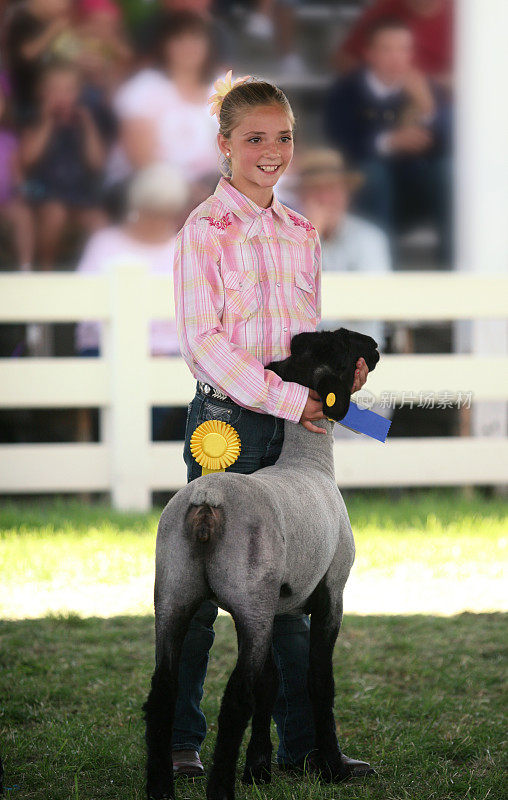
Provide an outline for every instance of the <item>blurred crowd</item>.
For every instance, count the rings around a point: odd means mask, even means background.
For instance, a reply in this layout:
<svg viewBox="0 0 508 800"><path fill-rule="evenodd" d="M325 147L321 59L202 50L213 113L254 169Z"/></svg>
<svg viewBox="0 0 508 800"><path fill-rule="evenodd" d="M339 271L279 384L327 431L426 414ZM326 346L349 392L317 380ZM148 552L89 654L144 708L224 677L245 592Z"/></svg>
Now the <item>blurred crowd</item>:
<svg viewBox="0 0 508 800"><path fill-rule="evenodd" d="M105 271L116 261L136 259L154 273L171 273L174 237L190 211L213 192L221 175L216 137L219 125L207 102L216 79L232 68L234 77L248 70L241 42L249 42L249 54L270 44L274 54L273 76L257 72L254 77L278 80L292 103L292 87L310 76L311 68L299 43L306 34L306 12L317 4L299 0L13 0L0 2L2 17L0 69L0 242L7 259L3 269ZM294 161L274 189L282 201L305 214L317 228L323 245L323 271L388 271L398 264L400 236L418 226L431 226L435 236L435 264L451 268L453 255L451 228L453 66L452 43L452 0L358 0L349 28L326 59L326 85L320 95L318 136L315 141L302 141L296 131ZM150 343L154 354L178 354L178 344L172 323L153 324ZM83 323L76 328L75 347L84 356L100 351L100 330L96 323ZM384 349L384 325L378 322L349 325L372 335ZM28 326L26 347L30 353L44 346L38 326ZM318 4L336 15L342 4L336 1Z"/></svg>

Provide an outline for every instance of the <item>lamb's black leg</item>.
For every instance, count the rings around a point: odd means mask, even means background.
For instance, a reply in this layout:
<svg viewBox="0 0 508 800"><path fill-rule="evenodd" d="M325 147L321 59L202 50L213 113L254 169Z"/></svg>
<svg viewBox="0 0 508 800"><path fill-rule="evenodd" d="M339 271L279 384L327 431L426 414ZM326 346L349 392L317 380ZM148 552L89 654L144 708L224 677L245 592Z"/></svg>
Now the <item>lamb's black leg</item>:
<svg viewBox="0 0 508 800"><path fill-rule="evenodd" d="M349 777L349 773L342 764L340 748L336 736L333 710L334 696L334 684L332 658L334 646L339 632L342 616L342 601L337 598L333 604L324 579L318 586L312 596L309 662L309 692L313 709L317 754L312 760L326 782L339 781Z"/></svg>
<svg viewBox="0 0 508 800"><path fill-rule="evenodd" d="M244 733L254 708L254 691L258 677L262 671L271 640L271 627L262 625L256 619L256 631L253 624L242 624L236 621L239 649L238 660L225 689L218 720L218 730L213 760L213 764L207 786L207 800L235 800L235 774L239 751Z"/></svg>
<svg viewBox="0 0 508 800"><path fill-rule="evenodd" d="M197 608L193 607L171 616L157 630L156 665L151 682L151 689L143 708L145 712L147 756L146 771L147 776L146 791L148 800L167 800L175 797L171 748L174 715L177 693L179 660L184 638L193 614Z"/></svg>
<svg viewBox="0 0 508 800"><path fill-rule="evenodd" d="M242 780L245 784L260 783L269 783L271 779L271 763L272 745L270 735L271 717L277 694L278 684L278 675L271 646L270 646L262 672L256 682L254 694L254 709L252 721L252 732L246 755L246 762Z"/></svg>
<svg viewBox="0 0 508 800"><path fill-rule="evenodd" d="M156 668L151 681L151 690L143 708L145 712L147 756L146 771L147 777L146 792L148 800L163 800L167 798L174 798L173 769L171 755L171 739L177 688L177 669L173 655L169 657L165 655Z"/></svg>

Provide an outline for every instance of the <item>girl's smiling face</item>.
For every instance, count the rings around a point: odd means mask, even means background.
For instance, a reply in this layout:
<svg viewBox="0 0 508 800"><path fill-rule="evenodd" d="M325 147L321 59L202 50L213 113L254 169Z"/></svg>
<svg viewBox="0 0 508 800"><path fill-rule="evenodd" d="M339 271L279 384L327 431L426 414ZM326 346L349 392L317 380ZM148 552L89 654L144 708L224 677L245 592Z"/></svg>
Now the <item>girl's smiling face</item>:
<svg viewBox="0 0 508 800"><path fill-rule="evenodd" d="M281 175L289 165L293 156L293 136L291 122L286 112L278 105L265 105L256 107L242 116L241 121L233 130L229 139L219 133L217 137L220 150L225 156L229 151L231 160L232 174L231 183L258 204L267 207L271 201L273 187Z"/></svg>

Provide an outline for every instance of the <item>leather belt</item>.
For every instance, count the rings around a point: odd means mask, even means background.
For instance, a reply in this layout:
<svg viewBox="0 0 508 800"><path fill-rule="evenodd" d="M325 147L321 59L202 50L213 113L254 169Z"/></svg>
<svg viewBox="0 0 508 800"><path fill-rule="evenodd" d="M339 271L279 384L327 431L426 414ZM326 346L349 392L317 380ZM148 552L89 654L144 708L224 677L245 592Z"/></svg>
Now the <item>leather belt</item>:
<svg viewBox="0 0 508 800"><path fill-rule="evenodd" d="M209 384L198 380L197 383L197 388L200 393L207 397L221 400L230 402L234 404L236 402L223 392Z"/></svg>

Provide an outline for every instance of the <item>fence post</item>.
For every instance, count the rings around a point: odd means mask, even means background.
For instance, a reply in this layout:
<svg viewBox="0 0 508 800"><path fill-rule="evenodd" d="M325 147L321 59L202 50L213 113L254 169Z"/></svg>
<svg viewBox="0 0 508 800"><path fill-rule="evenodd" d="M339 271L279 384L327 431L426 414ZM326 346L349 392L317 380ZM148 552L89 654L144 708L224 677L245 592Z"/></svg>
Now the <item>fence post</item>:
<svg viewBox="0 0 508 800"><path fill-rule="evenodd" d="M103 344L105 356L109 365L110 389L110 404L104 415L104 436L109 445L111 456L111 496L113 507L124 510L148 510L151 505L151 495L148 483L148 452L151 430L150 420L151 416L148 391L149 326L148 311L148 277L145 269L140 264L114 264L111 269L110 303L111 310L110 323L106 327Z"/></svg>
<svg viewBox="0 0 508 800"><path fill-rule="evenodd" d="M506 208L508 200L508 173L506 157L506 142L508 134L508 109L506 103L500 103L495 88L501 75L506 74L508 62L506 50L506 30L508 23L508 5L505 0L491 0L487 4L475 0L464 0L456 4L456 156L457 168L455 172L457 268L485 274L506 272L506 255L508 251L508 227L506 223ZM481 355L505 355L508 351L508 324L504 318L455 322L456 350ZM473 398L471 414L471 433L475 436L506 436L508 429L508 402L479 402Z"/></svg>

